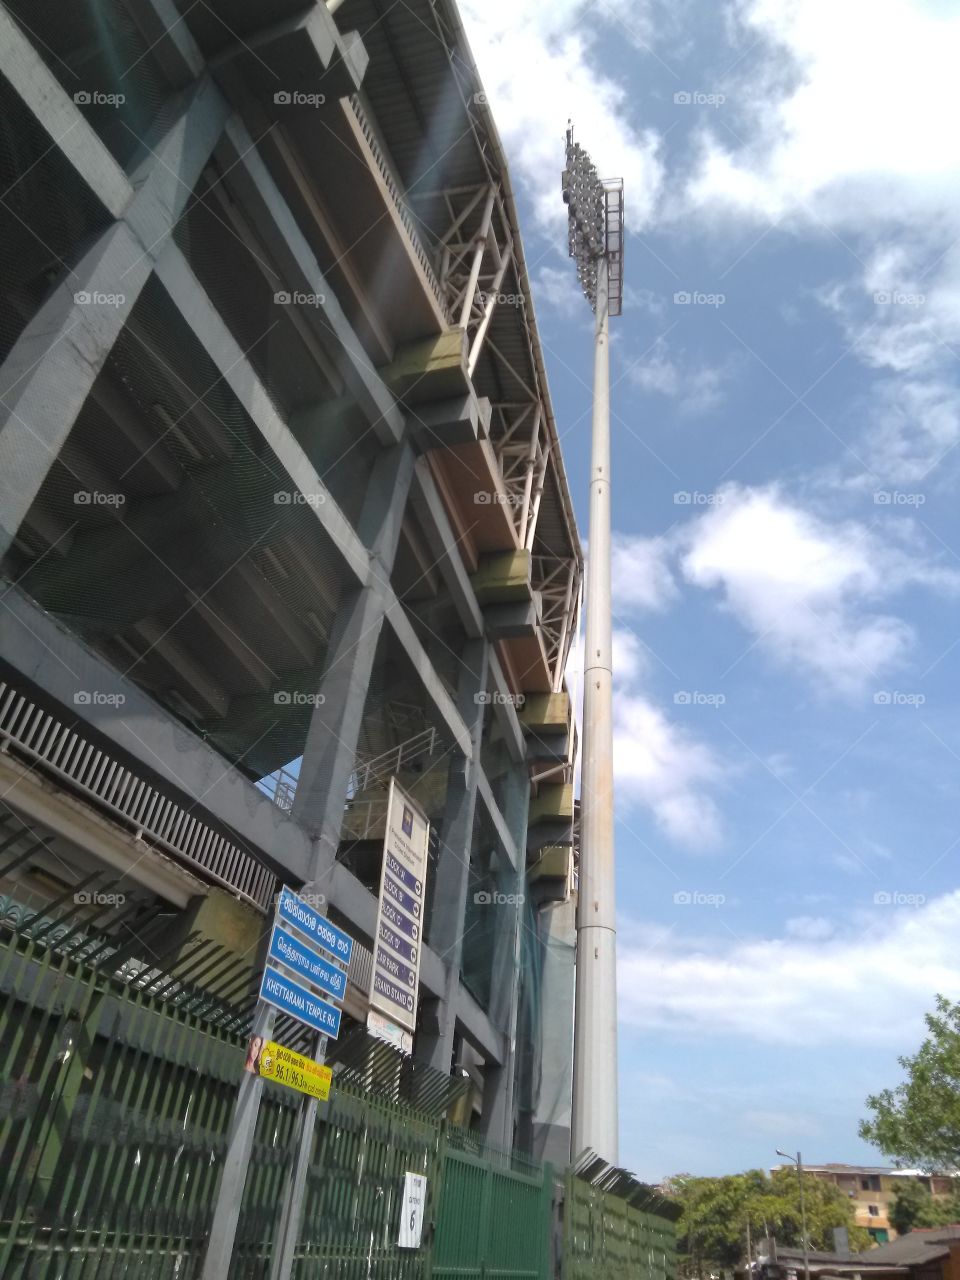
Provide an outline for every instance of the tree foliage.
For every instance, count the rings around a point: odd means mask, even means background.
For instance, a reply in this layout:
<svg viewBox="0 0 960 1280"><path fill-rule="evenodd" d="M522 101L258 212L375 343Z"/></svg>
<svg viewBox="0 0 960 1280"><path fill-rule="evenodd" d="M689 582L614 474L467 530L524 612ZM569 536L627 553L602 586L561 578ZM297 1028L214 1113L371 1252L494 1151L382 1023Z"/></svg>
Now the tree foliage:
<svg viewBox="0 0 960 1280"><path fill-rule="evenodd" d="M939 995L936 999L936 1012L925 1016L928 1034L916 1055L898 1059L908 1078L894 1089L886 1089L866 1100L873 1117L860 1123L860 1135L901 1165L912 1164L930 1170L955 1170L960 1168L960 1006Z"/></svg>
<svg viewBox="0 0 960 1280"><path fill-rule="evenodd" d="M680 1175L670 1180L665 1189L680 1202L683 1213L678 1225L680 1250L686 1255L688 1271L701 1275L710 1266L731 1267L743 1259L748 1220L755 1243L764 1234L774 1235L781 1246L801 1246L800 1184L794 1168L777 1169L771 1176L760 1170L714 1178ZM848 1227L852 1249L868 1248L871 1242L867 1231L855 1226L853 1203L835 1185L811 1174L804 1174L804 1193L808 1242L812 1249L833 1249L833 1227Z"/></svg>
<svg viewBox="0 0 960 1280"><path fill-rule="evenodd" d="M890 1209L890 1221L899 1234L905 1234L914 1228L930 1228L948 1225L960 1221L960 1189L955 1181L949 1197L936 1198L917 1180L904 1178L896 1187Z"/></svg>

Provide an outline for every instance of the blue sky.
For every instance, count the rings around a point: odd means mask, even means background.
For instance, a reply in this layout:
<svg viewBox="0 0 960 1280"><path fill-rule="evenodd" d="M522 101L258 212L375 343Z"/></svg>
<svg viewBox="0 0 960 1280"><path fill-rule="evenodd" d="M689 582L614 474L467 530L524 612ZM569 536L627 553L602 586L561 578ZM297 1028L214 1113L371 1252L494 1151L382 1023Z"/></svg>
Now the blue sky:
<svg viewBox="0 0 960 1280"><path fill-rule="evenodd" d="M897 1056L917 1047L936 991L960 998L960 717L960 516L955 498L960 461L960 168L955 132L960 10L949 0L724 0L466 1L465 22L520 192L528 264L574 501L585 532L592 323L567 259L558 181L567 116L604 175L625 177L628 218L625 315L613 322L617 809L620 958L622 1162L648 1180L683 1171L714 1174L776 1163L775 1148L801 1149L808 1161L878 1161L855 1134L866 1094L898 1080Z"/></svg>

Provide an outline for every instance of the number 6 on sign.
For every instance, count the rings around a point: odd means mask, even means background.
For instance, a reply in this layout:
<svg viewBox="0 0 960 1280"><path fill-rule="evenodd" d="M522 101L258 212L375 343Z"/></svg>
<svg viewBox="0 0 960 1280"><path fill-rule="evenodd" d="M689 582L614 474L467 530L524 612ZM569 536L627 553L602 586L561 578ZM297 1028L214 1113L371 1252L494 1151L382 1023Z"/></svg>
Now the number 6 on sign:
<svg viewBox="0 0 960 1280"><path fill-rule="evenodd" d="M424 1175L408 1172L404 1173L404 1183L398 1243L399 1248L420 1248L421 1242L424 1211L426 1197L427 1179Z"/></svg>

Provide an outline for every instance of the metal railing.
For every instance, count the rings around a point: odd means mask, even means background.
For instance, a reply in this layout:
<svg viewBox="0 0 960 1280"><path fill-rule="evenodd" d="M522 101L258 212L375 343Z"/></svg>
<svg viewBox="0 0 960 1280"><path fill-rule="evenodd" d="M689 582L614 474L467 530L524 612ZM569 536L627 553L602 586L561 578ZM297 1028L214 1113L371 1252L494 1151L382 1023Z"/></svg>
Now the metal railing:
<svg viewBox="0 0 960 1280"><path fill-rule="evenodd" d="M16 752L132 828L138 838L145 838L262 910L269 909L276 880L272 872L177 801L166 796L83 735L75 724L64 723L6 682L0 681L0 741L5 749L12 746Z"/></svg>
<svg viewBox="0 0 960 1280"><path fill-rule="evenodd" d="M450 323L450 317L446 298L429 256L422 243L415 220L405 200L399 183L385 154L383 146L373 125L366 115L357 95L352 95L349 100L374 163L390 194L424 274L435 296L443 316Z"/></svg>
<svg viewBox="0 0 960 1280"><path fill-rule="evenodd" d="M432 755L438 746L438 736L436 730L431 727L423 730L397 745L388 749L380 754L358 764L353 776L354 782L353 792L357 793L368 789L373 783L386 781L392 775L400 772L403 766L424 755Z"/></svg>

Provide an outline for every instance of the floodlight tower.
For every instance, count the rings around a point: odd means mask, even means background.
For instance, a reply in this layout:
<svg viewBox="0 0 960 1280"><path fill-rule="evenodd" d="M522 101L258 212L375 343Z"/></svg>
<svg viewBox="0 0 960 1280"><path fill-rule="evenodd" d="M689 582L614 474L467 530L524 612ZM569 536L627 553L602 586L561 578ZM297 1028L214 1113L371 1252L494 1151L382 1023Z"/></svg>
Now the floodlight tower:
<svg viewBox="0 0 960 1280"><path fill-rule="evenodd" d="M579 283L596 316L586 604L578 894L573 1099L571 1159L588 1149L615 1165L618 1159L617 1025L614 826L613 799L610 429L609 418L609 316L621 314L623 269L623 180L602 181L587 152L574 141L572 128L568 126L562 192L569 214L569 253L576 263Z"/></svg>

